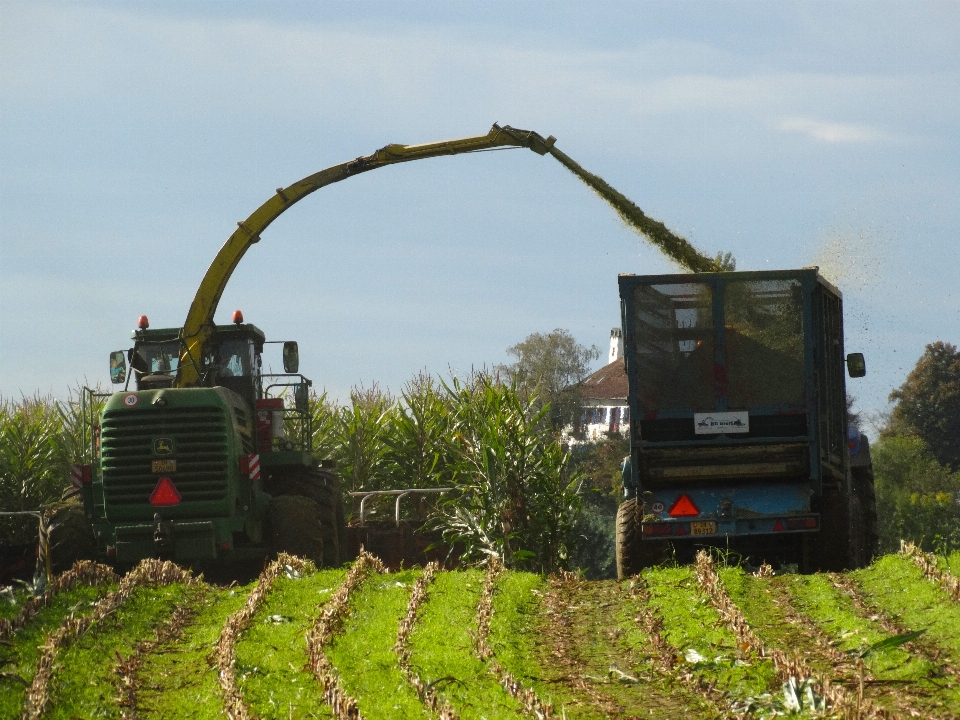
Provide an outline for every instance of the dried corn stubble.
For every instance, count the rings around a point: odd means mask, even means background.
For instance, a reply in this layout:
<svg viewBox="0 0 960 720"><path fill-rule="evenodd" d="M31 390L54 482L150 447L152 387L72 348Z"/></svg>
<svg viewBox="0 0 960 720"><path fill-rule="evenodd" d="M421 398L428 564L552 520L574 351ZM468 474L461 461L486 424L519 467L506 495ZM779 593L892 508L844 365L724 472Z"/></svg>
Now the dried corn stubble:
<svg viewBox="0 0 960 720"><path fill-rule="evenodd" d="M117 701L123 720L139 720L137 705L138 674L144 658L154 651L157 647L174 642L179 638L185 625L197 614L198 610L192 603L177 607L169 620L156 631L154 638L139 643L125 660L117 653L118 663L116 667L118 696Z"/></svg>
<svg viewBox="0 0 960 720"><path fill-rule="evenodd" d="M409 640L417 619L419 610L427 596L429 587L438 568L438 563L434 561L429 563L424 569L423 574L415 582L404 618L400 622L394 650L398 658L398 663L407 680L415 690L422 703L441 720L454 720L458 717L452 707L440 699L433 685L426 685L412 667Z"/></svg>
<svg viewBox="0 0 960 720"><path fill-rule="evenodd" d="M102 599L90 615L69 618L56 630L47 637L33 680L27 691L23 720L35 720L43 716L49 702L49 691L54 669L54 663L58 653L75 639L122 606L135 589L142 587L158 587L178 583L192 584L202 582L202 578L195 578L190 571L182 569L174 563L150 558L144 560L121 579L118 589Z"/></svg>
<svg viewBox="0 0 960 720"><path fill-rule="evenodd" d="M338 720L359 720L361 716L355 699L346 693L341 683L339 675L325 654L324 648L342 628L345 619L349 611L350 594L366 579L372 574L385 572L386 568L380 560L361 548L360 555L351 567L345 579L326 604L306 637L309 667L314 674L324 694L324 698Z"/></svg>
<svg viewBox="0 0 960 720"><path fill-rule="evenodd" d="M488 663L488 670L500 683L511 697L520 702L526 714L539 720L557 717L552 706L540 699L532 688L526 688L505 668L495 659L493 650L489 644L489 634L494 612L493 605L493 596L497 577L505 570L502 564L495 556L488 563L481 600L478 605L477 618L476 653L479 659Z"/></svg>
<svg viewBox="0 0 960 720"><path fill-rule="evenodd" d="M15 618L0 620L0 640L9 639L43 608L47 607L56 596L62 592L72 590L79 586L95 587L115 583L119 578L109 566L86 560L81 560L74 564L72 568L54 577L42 595L29 598Z"/></svg>
<svg viewBox="0 0 960 720"><path fill-rule="evenodd" d="M662 618L657 615L650 606L651 596L643 578L638 575L632 579L633 586L631 590L642 603L642 609L635 619L650 639L654 652L654 662L661 673L676 678L690 690L698 694L717 708L718 715L730 713L718 711L729 706L727 694L708 682L701 676L693 672L692 666L678 663L678 658L682 658L680 650L672 645L664 638Z"/></svg>
<svg viewBox="0 0 960 720"><path fill-rule="evenodd" d="M742 647L753 652L760 658L769 658L781 682L801 682L805 680L816 686L832 712L846 718L886 719L891 717L887 710L876 706L862 696L862 691L854 693L831 683L829 679L815 680L813 670L797 655L788 655L778 648L769 648L759 639L725 589L717 573L712 557L702 549L696 556L695 571L697 578L724 622L733 633Z"/></svg>
<svg viewBox="0 0 960 720"><path fill-rule="evenodd" d="M571 684L584 696L589 697L591 706L602 711L610 716L616 716L619 711L618 705L602 692L598 691L593 684L587 681L581 671L576 669L577 650L571 637L570 631L574 621L569 608L573 603L573 594L586 584L577 574L563 570L559 574L550 577L550 591L544 595L544 604L549 615L555 652L560 664L571 663L567 673Z"/></svg>
<svg viewBox="0 0 960 720"><path fill-rule="evenodd" d="M960 580L947 571L940 568L934 555L923 551L912 542L901 540L900 553L909 558L923 571L924 576L941 587L944 592L955 601L960 601Z"/></svg>
<svg viewBox="0 0 960 720"><path fill-rule="evenodd" d="M237 611L227 618L213 653L213 661L218 670L218 678L223 696L224 709L230 720L246 720L252 716L244 702L237 683L235 670L236 654L236 644L240 635L250 624L254 615L273 586L278 576L286 570L293 570L299 573L312 571L314 567L310 561L281 552L277 558L262 572L254 589L248 596L244 605Z"/></svg>
<svg viewBox="0 0 960 720"><path fill-rule="evenodd" d="M870 605L861 594L853 581L846 577L839 575L831 575L830 579L833 586L849 598L860 615L875 623L886 633L891 636L902 636L909 633L910 629L891 619L884 611ZM917 638L903 643L903 648L917 657L922 658L938 667L956 681L960 682L960 672L946 661L939 649L932 645L924 638Z"/></svg>
<svg viewBox="0 0 960 720"><path fill-rule="evenodd" d="M550 152L555 158L613 208L627 225L647 238L665 254L684 268L694 272L713 272L721 269L716 262L700 252L686 239L672 232L662 223L649 217L634 203L600 177L587 171L566 154L553 147Z"/></svg>

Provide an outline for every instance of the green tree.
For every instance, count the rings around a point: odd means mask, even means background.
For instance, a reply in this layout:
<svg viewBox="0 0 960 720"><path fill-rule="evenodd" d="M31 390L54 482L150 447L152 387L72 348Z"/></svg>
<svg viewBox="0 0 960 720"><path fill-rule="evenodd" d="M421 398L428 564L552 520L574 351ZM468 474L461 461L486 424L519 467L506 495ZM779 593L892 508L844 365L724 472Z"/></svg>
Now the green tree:
<svg viewBox="0 0 960 720"><path fill-rule="evenodd" d="M872 447L871 452L875 476L881 552L896 552L901 538L913 541L932 551L936 545L946 544L953 549L960 547L960 506L957 501L960 494L960 472L953 472L939 463L925 442L916 435L886 437Z"/></svg>
<svg viewBox="0 0 960 720"><path fill-rule="evenodd" d="M523 341L509 348L507 352L517 359L513 364L497 366L498 370L507 382L515 387L526 399L534 399L538 408L550 407L545 416L553 428L558 430L571 422L580 407L580 398L576 385L590 374L590 363L600 357L600 350L595 346L588 347L578 343L568 330L558 328L549 333L533 333Z"/></svg>
<svg viewBox="0 0 960 720"><path fill-rule="evenodd" d="M926 346L925 351L901 387L890 394L890 400L896 402L886 436L915 434L922 439L939 462L960 471L960 353L954 345L942 342L936 342Z"/></svg>

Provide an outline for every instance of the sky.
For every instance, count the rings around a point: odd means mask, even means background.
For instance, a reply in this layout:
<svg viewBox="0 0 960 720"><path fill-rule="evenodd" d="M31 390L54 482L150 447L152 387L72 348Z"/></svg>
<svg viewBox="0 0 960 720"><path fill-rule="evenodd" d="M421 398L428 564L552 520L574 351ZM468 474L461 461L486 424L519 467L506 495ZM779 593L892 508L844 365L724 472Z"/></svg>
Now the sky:
<svg viewBox="0 0 960 720"><path fill-rule="evenodd" d="M180 326L207 266L233 229L280 186L391 143L413 144L486 133L493 121L556 136L558 147L708 254L732 252L741 271L817 265L844 293L847 350L866 353L868 376L847 383L862 412L879 414L929 342L960 343L960 6L955 2L345 2L9 2L0 1L0 398L66 393L81 384L108 386L108 351L128 347L138 316L147 314L153 327ZM444 375L509 361L507 349L531 333L563 328L606 353L610 329L619 325L618 273L656 274L678 271L552 158L520 150L435 159L386 168L322 189L276 220L238 266L219 305L216 321L226 323L237 307L272 340L299 340L302 371L336 400L374 382L397 393L420 370Z"/></svg>

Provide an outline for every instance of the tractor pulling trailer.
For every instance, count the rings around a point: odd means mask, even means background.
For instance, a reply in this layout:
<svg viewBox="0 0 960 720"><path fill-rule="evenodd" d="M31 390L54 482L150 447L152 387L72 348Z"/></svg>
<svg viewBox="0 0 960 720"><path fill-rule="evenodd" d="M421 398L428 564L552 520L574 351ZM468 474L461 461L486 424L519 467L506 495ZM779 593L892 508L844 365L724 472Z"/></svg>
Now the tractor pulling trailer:
<svg viewBox="0 0 960 720"><path fill-rule="evenodd" d="M877 521L868 440L848 422L844 365L852 378L865 375L863 354L844 355L841 293L812 268L785 271L708 273L654 276L620 275L619 281L631 426L631 453L623 465L624 498L616 520L617 574L622 578L664 559L671 546L679 560L689 560L698 545L728 547L744 555L776 562L796 562L806 570L855 568L868 564L877 548Z"/></svg>

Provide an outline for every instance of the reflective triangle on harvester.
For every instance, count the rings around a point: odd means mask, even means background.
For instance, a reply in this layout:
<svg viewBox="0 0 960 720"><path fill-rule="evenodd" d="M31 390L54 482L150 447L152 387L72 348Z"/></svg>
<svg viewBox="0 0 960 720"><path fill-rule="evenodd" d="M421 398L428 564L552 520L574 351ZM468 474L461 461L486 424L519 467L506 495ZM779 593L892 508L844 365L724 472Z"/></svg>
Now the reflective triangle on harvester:
<svg viewBox="0 0 960 720"><path fill-rule="evenodd" d="M181 501L181 496L170 479L169 477L161 477L152 493L150 497L150 504L156 506L171 506L178 505Z"/></svg>
<svg viewBox="0 0 960 720"><path fill-rule="evenodd" d="M680 496L669 510L668 514L673 517L683 517L700 515L699 510L688 495L685 494Z"/></svg>

